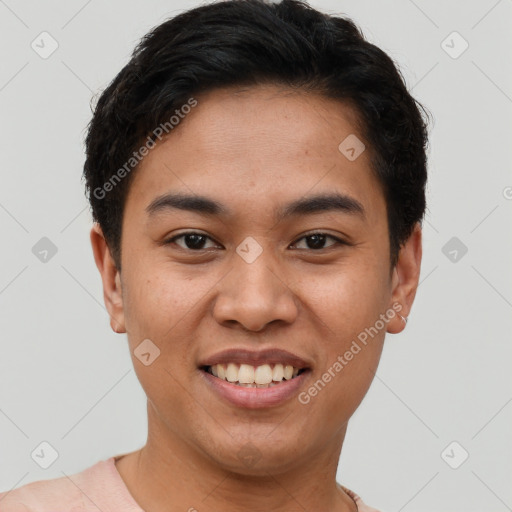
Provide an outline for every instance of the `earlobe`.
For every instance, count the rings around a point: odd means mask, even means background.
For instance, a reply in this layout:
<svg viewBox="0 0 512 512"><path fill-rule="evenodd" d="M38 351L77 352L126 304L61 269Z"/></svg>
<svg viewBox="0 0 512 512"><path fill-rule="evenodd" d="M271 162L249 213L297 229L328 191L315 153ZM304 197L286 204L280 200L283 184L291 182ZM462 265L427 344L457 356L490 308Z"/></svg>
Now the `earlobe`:
<svg viewBox="0 0 512 512"><path fill-rule="evenodd" d="M94 258L102 280L104 303L111 318L110 323L113 330L117 333L126 332L124 314L120 273L116 267L109 248L104 236L101 227L95 222L90 232L90 237Z"/></svg>
<svg viewBox="0 0 512 512"><path fill-rule="evenodd" d="M420 224L417 223L410 237L401 248L397 264L393 272L391 302L389 306L397 313L393 319L388 322L387 332L394 334L404 330L409 316L419 283L420 272L422 253L422 233Z"/></svg>

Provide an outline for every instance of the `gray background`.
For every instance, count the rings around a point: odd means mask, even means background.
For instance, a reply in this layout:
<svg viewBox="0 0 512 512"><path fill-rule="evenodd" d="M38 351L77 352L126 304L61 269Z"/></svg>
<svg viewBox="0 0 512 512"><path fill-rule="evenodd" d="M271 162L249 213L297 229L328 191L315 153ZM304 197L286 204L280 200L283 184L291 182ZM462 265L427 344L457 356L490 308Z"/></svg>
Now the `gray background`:
<svg viewBox="0 0 512 512"><path fill-rule="evenodd" d="M398 335L388 335L377 377L349 426L337 479L362 496L367 503L385 511L504 511L512 508L512 390L510 374L512 310L511 229L512 219L511 130L512 120L512 0L452 1L344 1L316 0L310 4L330 13L345 13L359 24L368 38L389 53L398 62L414 96L431 110L436 120L431 132L428 197L429 210L424 225L424 253L420 286L406 330ZM126 63L137 40L153 26L184 9L199 5L193 1L34 1L0 0L0 145L1 151L0 224L2 245L0 275L1 348L0 367L0 490L6 490L37 480L71 475L103 459L141 447L146 439L145 397L132 369L125 336L112 333L103 303L101 283L89 243L90 217L80 178L83 161L83 139L90 116L90 101ZM40 468L30 455L45 440L58 451L58 459L47 469ZM30 45L46 30L60 46L45 60ZM45 236L58 248L42 262L31 249ZM457 31L470 45L460 56L463 41L451 32ZM455 470L462 460L465 449L470 457Z"/></svg>

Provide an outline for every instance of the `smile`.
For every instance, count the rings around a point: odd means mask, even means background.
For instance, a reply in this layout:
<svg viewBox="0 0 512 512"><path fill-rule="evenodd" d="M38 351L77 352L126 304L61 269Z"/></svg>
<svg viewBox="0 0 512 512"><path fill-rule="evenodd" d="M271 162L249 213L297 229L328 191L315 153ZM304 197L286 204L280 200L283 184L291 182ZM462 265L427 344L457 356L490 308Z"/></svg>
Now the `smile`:
<svg viewBox="0 0 512 512"><path fill-rule="evenodd" d="M210 366L204 367L203 370L219 379L223 380L242 387L255 388L267 388L276 386L285 381L292 380L302 373L305 369L292 366L292 365L279 363L273 364L264 364L256 366L248 364L230 363L224 364L217 364Z"/></svg>

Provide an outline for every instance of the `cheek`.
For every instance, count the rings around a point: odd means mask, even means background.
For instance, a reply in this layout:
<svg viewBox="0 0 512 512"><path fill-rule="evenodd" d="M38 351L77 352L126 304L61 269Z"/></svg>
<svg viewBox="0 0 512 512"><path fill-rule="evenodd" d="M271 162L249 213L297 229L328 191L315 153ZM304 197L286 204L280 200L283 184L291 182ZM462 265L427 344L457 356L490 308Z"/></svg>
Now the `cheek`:
<svg viewBox="0 0 512 512"><path fill-rule="evenodd" d="M302 403L308 402L310 417L315 421L322 422L328 430L337 431L341 425L347 422L361 403L373 380L382 352L384 333L380 332L374 336L368 335L364 342L357 336L366 332L353 324L351 319L346 321L342 319L333 330L337 336L324 341L325 357L317 370L315 377L300 398ZM327 416L324 411L332 411Z"/></svg>
<svg viewBox="0 0 512 512"><path fill-rule="evenodd" d="M130 331L148 337L160 338L190 310L200 297L200 290L189 281L170 271L165 265L150 264L131 267L129 272L130 276L123 299L124 309L127 326L131 326Z"/></svg>
<svg viewBox="0 0 512 512"><path fill-rule="evenodd" d="M160 264L144 265L132 268L124 300L125 318L132 355L141 342L146 339L151 340L160 350L159 356L149 368L160 365L167 368L173 368L172 373L180 374L180 379L189 378L184 372L190 371L190 350L194 343L194 334L204 316L208 314L208 293L219 279L213 272L205 273L194 277L193 272L178 271L168 261ZM141 366L139 361L133 359L134 366ZM142 371L141 380L148 379ZM167 379L172 381L172 377L167 374ZM161 376L165 382L165 371Z"/></svg>
<svg viewBox="0 0 512 512"><path fill-rule="evenodd" d="M385 331L380 321L375 331L376 322L386 306L385 300L387 291L382 275L382 266L376 261L373 265L370 258L365 262L361 260L349 268L348 264L337 272L312 280L302 280L301 285L301 293L308 297L307 303L321 321L323 350L317 376L304 400L310 399L312 407L336 411L328 421L332 421L332 428L349 418L361 402L372 381L381 355Z"/></svg>
<svg viewBox="0 0 512 512"><path fill-rule="evenodd" d="M328 273L314 277L309 276L300 280L295 288L305 301L334 333L339 333L342 338L356 334L361 329L373 323L386 303L386 288L384 284L380 262L374 261L365 262L362 258L358 261L354 258L350 263L347 259L346 265L340 265L339 269L330 269Z"/></svg>

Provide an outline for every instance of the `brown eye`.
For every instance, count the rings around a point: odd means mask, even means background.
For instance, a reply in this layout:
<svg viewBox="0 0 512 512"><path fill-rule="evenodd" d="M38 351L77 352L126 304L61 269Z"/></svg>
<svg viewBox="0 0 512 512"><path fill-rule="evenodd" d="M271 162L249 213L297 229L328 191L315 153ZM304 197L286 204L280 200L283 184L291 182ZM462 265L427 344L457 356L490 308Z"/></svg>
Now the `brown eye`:
<svg viewBox="0 0 512 512"><path fill-rule="evenodd" d="M176 236L163 243L166 245L173 243L182 238L184 245L177 243L178 246L184 249L200 251L206 249L205 244L207 240L211 240L211 238L206 235L201 233L191 232L187 232Z"/></svg>
<svg viewBox="0 0 512 512"><path fill-rule="evenodd" d="M298 240L307 240L306 247L299 247L299 249L304 249L320 250L325 249L331 247L337 243L344 245L348 245L344 241L336 237L329 235L325 233L318 232L316 233L312 233L305 236ZM328 238L336 242L326 247L325 243Z"/></svg>

